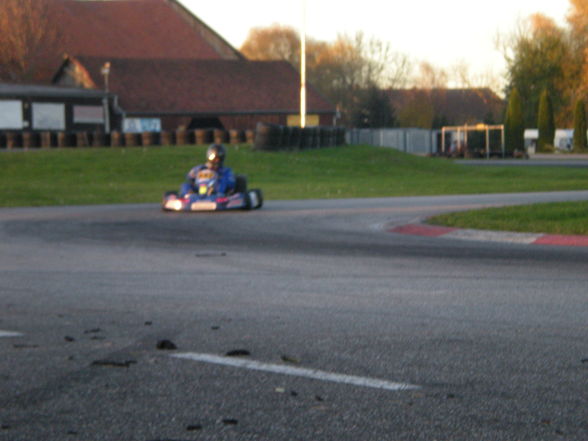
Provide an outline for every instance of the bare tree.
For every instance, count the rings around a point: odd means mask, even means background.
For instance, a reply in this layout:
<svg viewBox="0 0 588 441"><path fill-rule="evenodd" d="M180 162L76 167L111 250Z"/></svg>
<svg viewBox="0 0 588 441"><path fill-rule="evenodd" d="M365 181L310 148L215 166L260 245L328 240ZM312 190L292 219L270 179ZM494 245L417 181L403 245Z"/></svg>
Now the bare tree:
<svg viewBox="0 0 588 441"><path fill-rule="evenodd" d="M374 38L367 38L361 31L353 35L340 35L332 44L325 44L321 47L315 48L318 52L314 63L309 64L310 70L322 75L327 74L325 81L337 83L344 87L356 87L367 88L373 86L377 86L382 88L401 87L407 82L411 69L411 63L406 55L393 51L390 44Z"/></svg>
<svg viewBox="0 0 588 441"><path fill-rule="evenodd" d="M390 44L374 38L367 38L363 33L359 32L354 35L341 35L332 43L315 46L312 61L308 63L309 75L310 82L314 85L338 107L342 113L344 122L349 123L353 117L364 111L365 104L369 101L370 95L367 91L377 88L401 87L405 83L410 71L410 64L407 57L392 50Z"/></svg>
<svg viewBox="0 0 588 441"><path fill-rule="evenodd" d="M306 43L307 71L309 82L336 105L342 113L345 121L349 121L353 114L357 114L366 91L373 87L385 88L402 87L407 84L411 69L411 65L407 56L393 51L390 44L374 38L369 38L359 31L354 35L339 35L334 42L324 42L308 38ZM260 60L281 59L289 61L295 68L299 68L300 52L300 37L293 28L274 25L267 28L256 28L251 31L241 50L248 58Z"/></svg>
<svg viewBox="0 0 588 441"><path fill-rule="evenodd" d="M300 38L298 32L292 27L275 24L268 27L257 27L250 30L247 38L240 50L247 58L254 60L284 60L289 61L292 65L297 66L299 62L300 46Z"/></svg>
<svg viewBox="0 0 588 441"><path fill-rule="evenodd" d="M57 31L50 23L50 15L49 0L0 0L0 7L0 52L0 78L6 81L23 82L34 80L37 69L41 60L46 59L49 55L57 55Z"/></svg>
<svg viewBox="0 0 588 441"><path fill-rule="evenodd" d="M419 64L419 69L418 73L413 79L415 87L427 90L434 89L447 88L449 83L449 74L443 69L437 67L428 62L424 61Z"/></svg>
<svg viewBox="0 0 588 441"><path fill-rule="evenodd" d="M475 73L471 73L469 64L466 61L462 60L455 63L448 68L448 73L449 83L452 88L460 88L464 89L474 88L478 89L483 88L488 88L495 92L498 95L503 95L504 85L502 80L495 72L490 69Z"/></svg>
<svg viewBox="0 0 588 441"><path fill-rule="evenodd" d="M386 68L382 80L383 80L382 87L387 88L406 88L410 83L411 75L412 77L413 64L409 57L405 54L401 53L392 53L390 56L386 64Z"/></svg>

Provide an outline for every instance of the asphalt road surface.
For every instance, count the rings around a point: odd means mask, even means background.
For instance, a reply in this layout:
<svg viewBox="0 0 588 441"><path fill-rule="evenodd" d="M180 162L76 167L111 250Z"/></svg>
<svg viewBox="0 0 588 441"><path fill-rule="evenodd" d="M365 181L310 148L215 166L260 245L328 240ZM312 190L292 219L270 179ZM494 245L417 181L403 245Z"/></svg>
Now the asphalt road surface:
<svg viewBox="0 0 588 441"><path fill-rule="evenodd" d="M392 234L386 230L439 212L491 205L588 198L588 192L317 201L270 201L260 211L204 214L162 213L157 205L0 209L0 440L139 440L428 440L588 440L588 248L463 241Z"/></svg>

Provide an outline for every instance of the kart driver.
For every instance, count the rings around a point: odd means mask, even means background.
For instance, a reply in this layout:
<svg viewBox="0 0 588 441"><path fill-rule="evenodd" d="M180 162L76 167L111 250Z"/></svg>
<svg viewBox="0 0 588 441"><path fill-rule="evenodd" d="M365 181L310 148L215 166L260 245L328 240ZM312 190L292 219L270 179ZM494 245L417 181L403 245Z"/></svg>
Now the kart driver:
<svg viewBox="0 0 588 441"><path fill-rule="evenodd" d="M234 192L236 185L236 179L232 171L229 167L224 167L224 160L226 156L226 148L221 144L212 144L208 149L206 155L207 160L205 164L199 165L192 168L186 176L186 180L180 189L180 195L183 197L188 194L193 193L198 193L199 191L196 184L199 178L210 178L211 172L217 174L216 187L215 193L222 196Z"/></svg>

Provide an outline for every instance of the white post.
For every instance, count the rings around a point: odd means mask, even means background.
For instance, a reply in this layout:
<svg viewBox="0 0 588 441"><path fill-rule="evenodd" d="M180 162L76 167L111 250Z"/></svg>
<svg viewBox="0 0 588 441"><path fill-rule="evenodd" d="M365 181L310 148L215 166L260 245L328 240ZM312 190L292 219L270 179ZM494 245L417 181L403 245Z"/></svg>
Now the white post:
<svg viewBox="0 0 588 441"><path fill-rule="evenodd" d="M444 155L445 151L445 132L446 128L444 127L442 127L442 141L441 139L442 152Z"/></svg>
<svg viewBox="0 0 588 441"><path fill-rule="evenodd" d="M485 135L486 151L486 156L488 160L490 157L490 137L489 126L484 127L486 131Z"/></svg>
<svg viewBox="0 0 588 441"><path fill-rule="evenodd" d="M502 156L504 159L505 155L505 136L504 125L502 125L500 126L501 134L501 142Z"/></svg>
<svg viewBox="0 0 588 441"><path fill-rule="evenodd" d="M101 72L104 77L104 90L107 95L103 99L104 117L105 123L104 121L105 132L110 134L110 120L108 96L109 88L109 76L110 72L111 64L110 62L106 62L101 68Z"/></svg>
<svg viewBox="0 0 588 441"><path fill-rule="evenodd" d="M105 133L110 133L110 120L109 103L108 96L107 96L103 98L104 119L104 127Z"/></svg>

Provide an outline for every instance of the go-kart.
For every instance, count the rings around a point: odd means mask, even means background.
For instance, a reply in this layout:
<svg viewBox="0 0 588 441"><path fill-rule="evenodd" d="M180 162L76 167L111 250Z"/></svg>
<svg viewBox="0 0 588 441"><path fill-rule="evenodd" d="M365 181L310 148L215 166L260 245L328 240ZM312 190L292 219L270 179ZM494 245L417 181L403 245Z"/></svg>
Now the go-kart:
<svg viewBox="0 0 588 441"><path fill-rule="evenodd" d="M263 196L260 189L254 189L248 190L246 177L242 175L237 175L235 190L228 194L218 194L216 190L218 178L216 171L205 169L198 172L194 186L197 192L191 192L185 195L181 195L175 191L169 191L164 194L162 205L163 211L215 211L239 209L248 210L261 208L263 204Z"/></svg>

